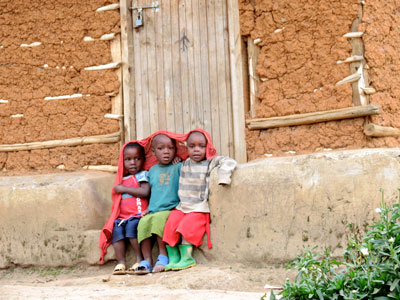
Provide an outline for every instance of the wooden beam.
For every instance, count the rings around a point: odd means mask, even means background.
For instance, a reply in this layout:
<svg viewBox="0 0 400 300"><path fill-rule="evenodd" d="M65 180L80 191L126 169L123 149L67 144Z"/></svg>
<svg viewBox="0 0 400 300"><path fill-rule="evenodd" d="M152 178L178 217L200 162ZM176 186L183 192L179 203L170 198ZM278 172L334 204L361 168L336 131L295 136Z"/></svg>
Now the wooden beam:
<svg viewBox="0 0 400 300"><path fill-rule="evenodd" d="M302 114L298 114L285 116L268 118L252 119L247 121L248 127L251 130L266 129L270 128L281 127L310 124L329 121L353 118L361 117L370 115L379 114L381 108L377 105L367 105L365 106L359 106L326 111L315 112Z"/></svg>
<svg viewBox="0 0 400 300"><path fill-rule="evenodd" d="M45 149L59 147L67 147L84 145L91 144L115 143L120 140L120 132L116 132L110 134L93 136L81 137L74 138L61 140L53 140L41 142L37 142L14 144L8 144L0 145L0 152L23 151L33 150L40 149Z"/></svg>
<svg viewBox="0 0 400 300"><path fill-rule="evenodd" d="M227 1L228 15L228 21L229 41L231 77L232 101L233 125L234 158L240 163L246 163L247 159L245 137L245 125L243 91L243 83L241 49L241 40L239 18L239 9L237 0Z"/></svg>
<svg viewBox="0 0 400 300"><path fill-rule="evenodd" d="M124 121L124 131L123 142L135 139L136 135L136 120L134 96L134 83L133 76L131 76L131 71L133 71L133 29L131 13L129 9L131 6L131 0L120 0L120 7L121 39L122 70L123 109Z"/></svg>
<svg viewBox="0 0 400 300"><path fill-rule="evenodd" d="M396 137L400 135L400 129L392 127L382 126L370 123L370 124L365 125L364 130L365 135L372 137L387 137L391 136Z"/></svg>

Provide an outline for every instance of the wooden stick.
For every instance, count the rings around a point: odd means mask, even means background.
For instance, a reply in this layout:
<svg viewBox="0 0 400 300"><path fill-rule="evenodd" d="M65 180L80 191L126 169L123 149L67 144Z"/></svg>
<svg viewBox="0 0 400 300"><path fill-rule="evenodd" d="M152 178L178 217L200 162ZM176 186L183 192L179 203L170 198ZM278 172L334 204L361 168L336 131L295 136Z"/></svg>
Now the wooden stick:
<svg viewBox="0 0 400 300"><path fill-rule="evenodd" d="M83 69L88 71L92 70L100 70L115 69L120 67L121 63L122 62L114 62L109 64L94 66L86 67Z"/></svg>
<svg viewBox="0 0 400 300"><path fill-rule="evenodd" d="M99 38L93 38L89 36L86 36L82 39L86 42L98 41L98 40L102 41L111 40L115 39L116 35L115 33L110 33L108 34L104 34Z"/></svg>
<svg viewBox="0 0 400 300"><path fill-rule="evenodd" d="M310 124L329 121L361 117L375 114L379 114L380 107L376 105L368 105L364 106L359 106L339 109L333 110L316 112L277 117L255 119L246 121L250 130L265 129L279 127L284 127L289 126Z"/></svg>
<svg viewBox="0 0 400 300"><path fill-rule="evenodd" d="M343 37L350 38L355 38L362 37L363 33L364 32L351 32L344 34Z"/></svg>
<svg viewBox="0 0 400 300"><path fill-rule="evenodd" d="M24 151L38 149L45 149L59 147L66 147L77 146L82 145L93 144L114 143L120 141L120 132L111 133L111 134L92 136L84 137L80 137L62 140L53 140L41 142L36 142L16 144L10 144L0 145L0 152L20 151Z"/></svg>
<svg viewBox="0 0 400 300"><path fill-rule="evenodd" d="M364 58L364 57L359 55L355 55L347 58L343 61L340 60L336 62L338 63L336 64L349 63L363 60Z"/></svg>
<svg viewBox="0 0 400 300"><path fill-rule="evenodd" d="M30 44L21 44L20 47L24 47L22 48L26 47L24 48L35 47L39 46L43 43L39 42L34 42Z"/></svg>
<svg viewBox="0 0 400 300"><path fill-rule="evenodd" d="M372 94L376 93L376 90L374 88L370 87L364 87L366 88L361 88L365 94L369 95Z"/></svg>
<svg viewBox="0 0 400 300"><path fill-rule="evenodd" d="M351 83L357 81L361 78L361 74L357 72L355 73L350 75L340 81L336 83L337 86L342 85L346 83Z"/></svg>
<svg viewBox="0 0 400 300"><path fill-rule="evenodd" d="M107 165L87 165L83 167L83 169L90 170L103 171L116 173L118 169L118 167L117 166Z"/></svg>
<svg viewBox="0 0 400 300"><path fill-rule="evenodd" d="M123 118L123 115L116 114L112 114L108 113L109 114L105 114L104 117L106 118L120 120Z"/></svg>
<svg viewBox="0 0 400 300"><path fill-rule="evenodd" d="M112 4L101 7L96 10L96 12L100 12L110 10L114 10L119 8L120 6L120 4L116 3L118 4Z"/></svg>
<svg viewBox="0 0 400 300"><path fill-rule="evenodd" d="M396 137L400 135L400 129L392 127L384 126L382 126L370 123L364 126L364 131L365 135L373 137L385 137L392 136Z"/></svg>
<svg viewBox="0 0 400 300"><path fill-rule="evenodd" d="M55 96L49 96L44 98L44 100L48 101L49 100L59 100L66 99L79 98L84 96L81 94L74 94L72 95ZM88 96L87 94L86 96Z"/></svg>
<svg viewBox="0 0 400 300"><path fill-rule="evenodd" d="M259 106L260 102L257 97L258 93L259 85L260 81L256 72L256 69L260 48L251 42L251 38L249 36L247 45L248 55L249 80L250 94L250 115L253 119L256 115L256 111L258 106Z"/></svg>

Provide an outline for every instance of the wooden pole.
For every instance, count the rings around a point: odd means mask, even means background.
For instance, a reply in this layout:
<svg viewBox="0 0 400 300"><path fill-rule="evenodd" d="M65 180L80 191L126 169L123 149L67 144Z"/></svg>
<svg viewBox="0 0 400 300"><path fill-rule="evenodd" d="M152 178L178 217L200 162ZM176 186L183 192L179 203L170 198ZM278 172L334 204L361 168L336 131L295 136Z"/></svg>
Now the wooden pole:
<svg viewBox="0 0 400 300"><path fill-rule="evenodd" d="M131 7L131 0L120 0L120 6L121 38L122 71L123 106L123 113L124 117L123 121L124 125L124 131L123 141L133 140L136 136L136 118L134 92L134 77L132 72L134 71L133 60L133 29L131 11L130 13L129 7Z"/></svg>
<svg viewBox="0 0 400 300"><path fill-rule="evenodd" d="M231 76L232 99L233 121L233 127L234 157L239 163L243 163L247 162L247 158L245 138L245 127L243 87L243 83L241 49L241 40L239 18L239 12L238 1L235 0L231 1L227 1L228 15L229 41Z"/></svg>
<svg viewBox="0 0 400 300"><path fill-rule="evenodd" d="M315 112L309 113L269 118L251 119L246 122L250 130L264 129L280 127L311 124L321 122L345 119L361 117L375 114L379 114L381 108L377 105L367 105L363 106L359 106L326 111Z"/></svg>
<svg viewBox="0 0 400 300"><path fill-rule="evenodd" d="M53 140L41 142L37 142L14 144L8 144L0 145L0 152L23 151L39 149L45 149L59 147L67 147L83 145L92 144L115 143L120 140L120 132L116 132L110 134L93 136L81 137L74 138L61 140Z"/></svg>
<svg viewBox="0 0 400 300"><path fill-rule="evenodd" d="M392 127L382 126L370 123L364 126L364 131L365 135L372 137L387 137L391 136L396 137L400 135L400 129Z"/></svg>

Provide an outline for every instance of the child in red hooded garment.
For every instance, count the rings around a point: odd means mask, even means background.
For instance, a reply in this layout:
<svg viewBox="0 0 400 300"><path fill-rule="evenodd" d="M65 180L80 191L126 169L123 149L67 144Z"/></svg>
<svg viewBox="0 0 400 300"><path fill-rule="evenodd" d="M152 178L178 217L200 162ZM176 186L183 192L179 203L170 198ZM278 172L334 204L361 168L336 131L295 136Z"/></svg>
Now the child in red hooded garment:
<svg viewBox="0 0 400 300"><path fill-rule="evenodd" d="M210 220L209 215L210 211L208 203L210 173L214 168L218 168L218 183L223 186L231 183L231 175L237 164L234 160L228 157L220 156L216 156L216 151L211 141L210 135L205 131L201 129L195 129L186 134L187 145L189 158L182 164L179 182L179 188L178 193L180 201L176 209L172 210L165 225L163 239L168 245L166 246L169 258L169 262L164 268L165 271L186 269L195 265L195 261L192 256L193 246L198 247L202 244L203 233L207 233L208 241L208 247L211 248L209 224Z"/></svg>

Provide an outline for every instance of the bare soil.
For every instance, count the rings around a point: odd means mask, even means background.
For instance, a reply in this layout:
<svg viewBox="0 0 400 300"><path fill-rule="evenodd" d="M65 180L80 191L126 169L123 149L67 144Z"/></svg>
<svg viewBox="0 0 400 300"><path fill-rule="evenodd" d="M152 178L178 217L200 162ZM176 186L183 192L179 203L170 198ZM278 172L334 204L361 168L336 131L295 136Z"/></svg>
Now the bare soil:
<svg viewBox="0 0 400 300"><path fill-rule="evenodd" d="M190 269L174 272L166 272L141 276L135 275L111 275L115 263L110 263L103 266L79 266L72 268L12 268L5 270L0 270L0 299L112 299L138 297L142 299L199 299L260 299L266 291L264 285L281 286L286 278L294 279L295 273L280 265L276 266L258 267L236 264L232 265L224 264L200 264Z"/></svg>

